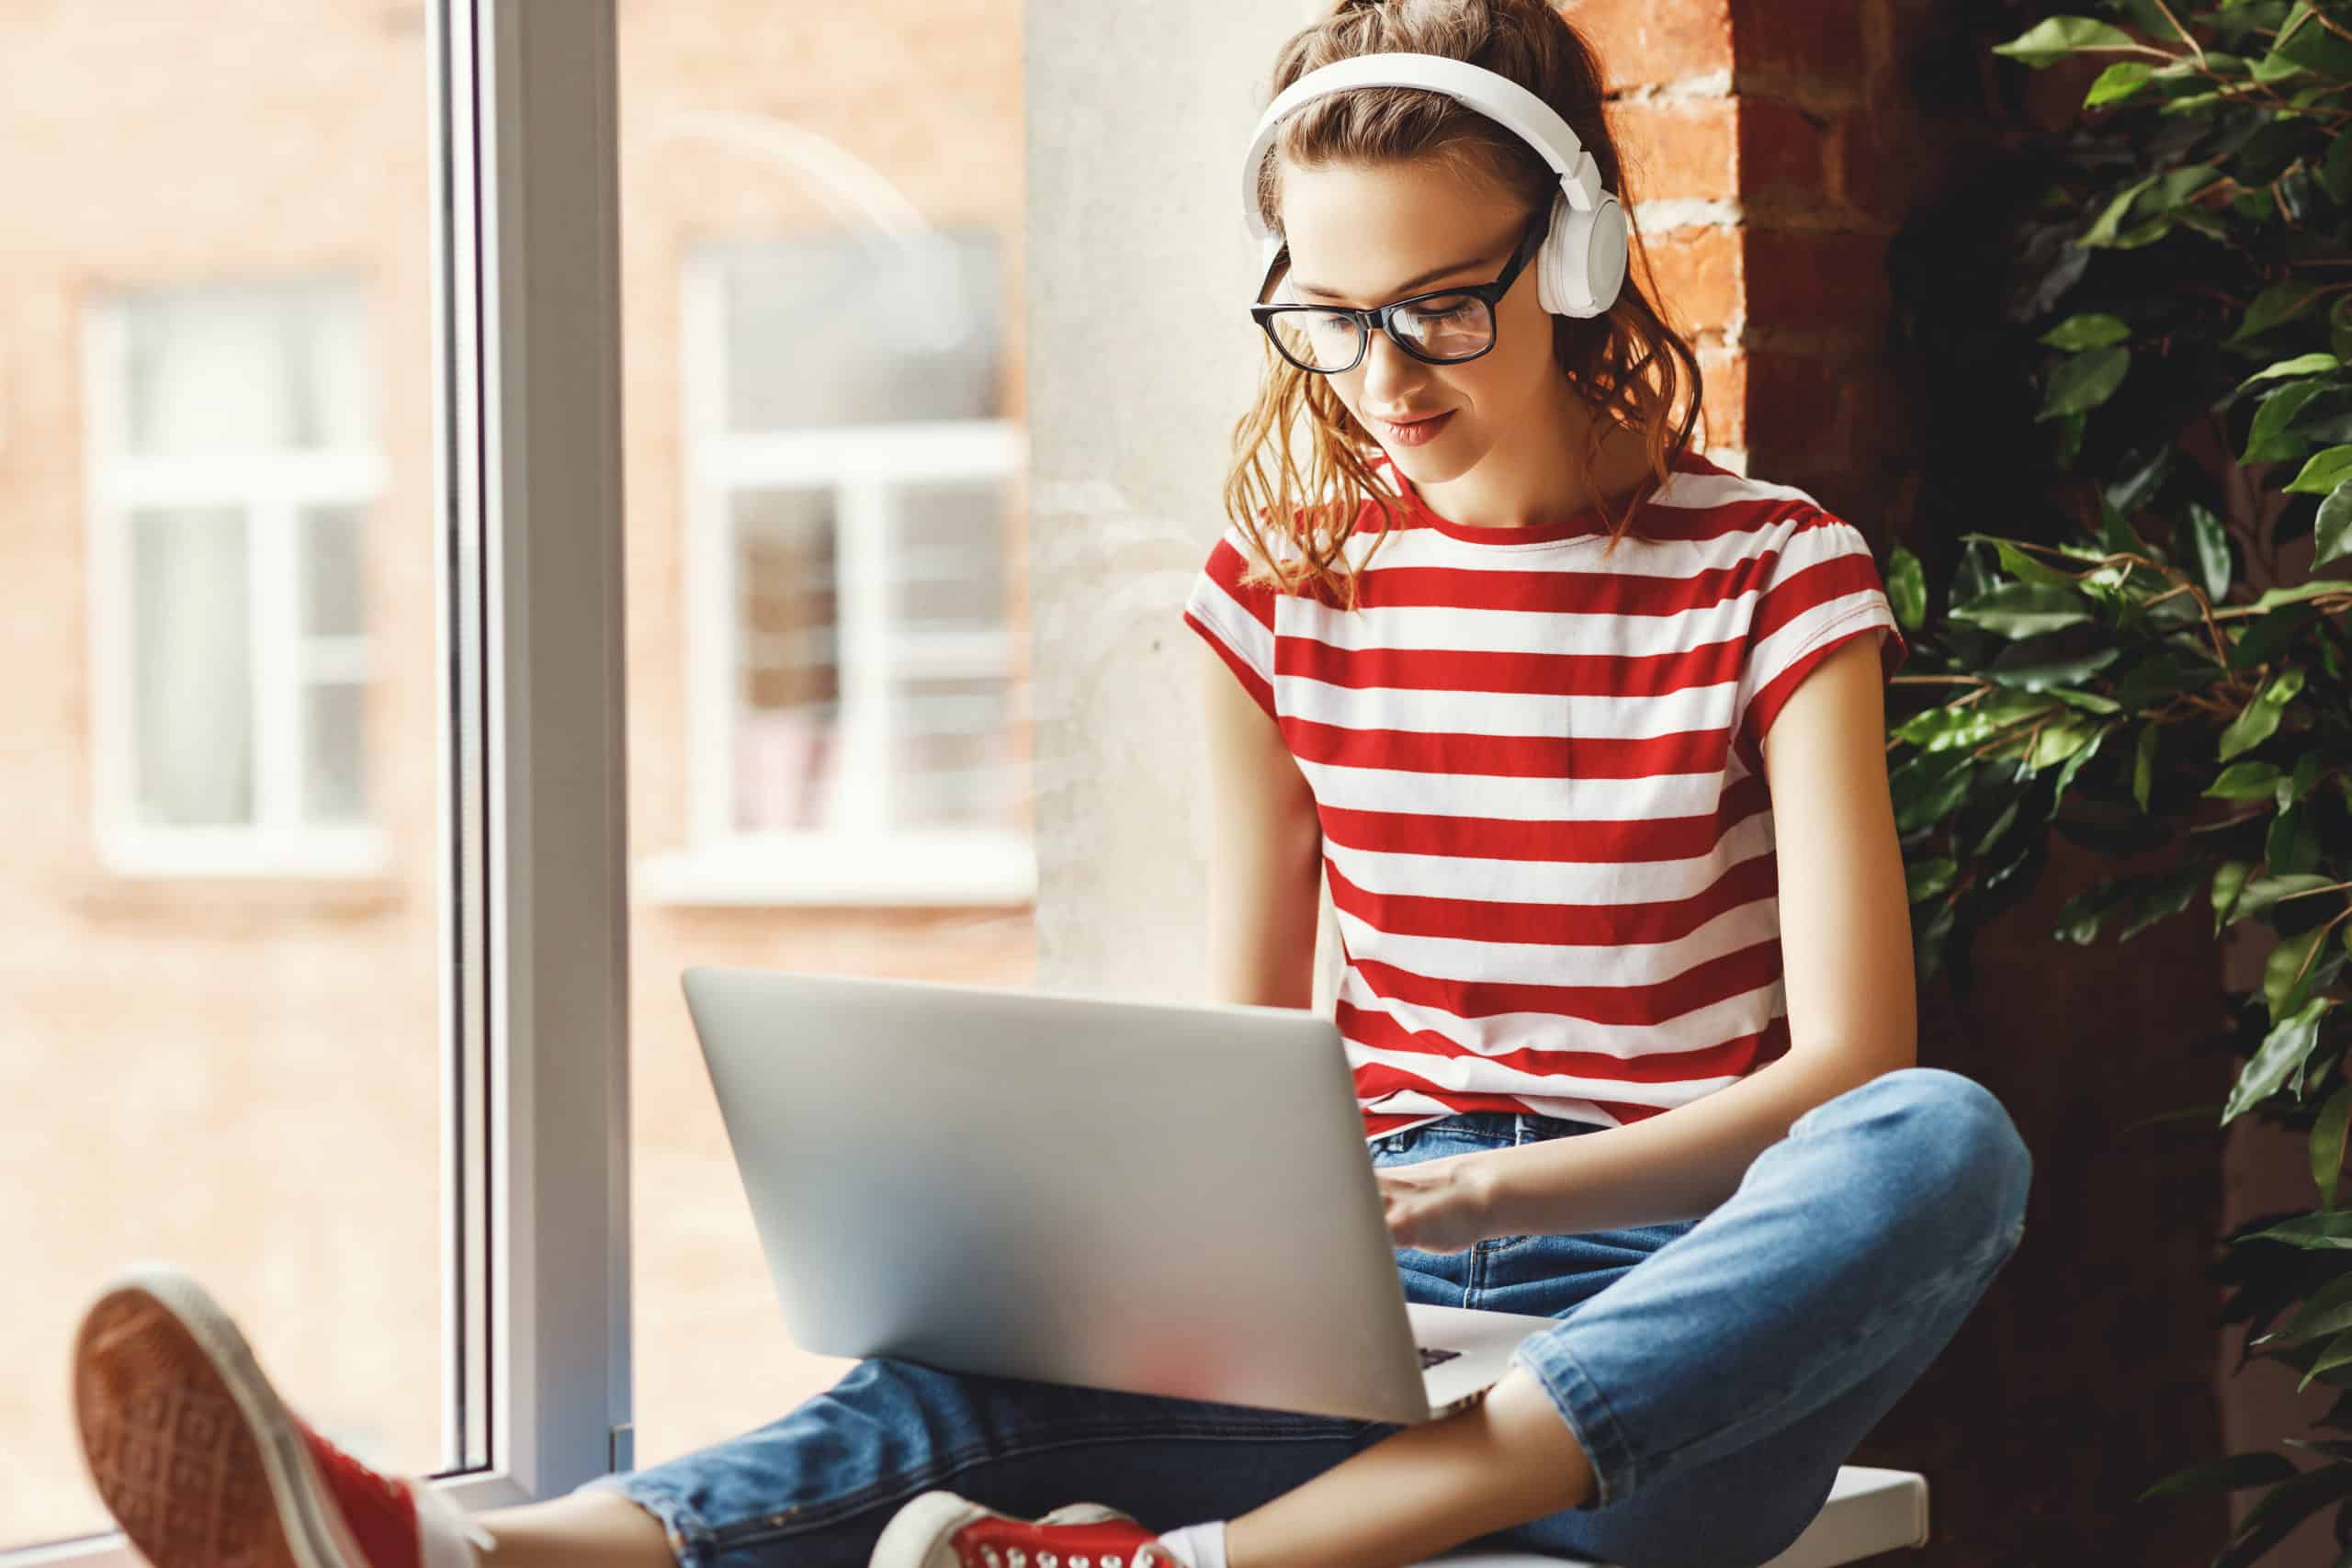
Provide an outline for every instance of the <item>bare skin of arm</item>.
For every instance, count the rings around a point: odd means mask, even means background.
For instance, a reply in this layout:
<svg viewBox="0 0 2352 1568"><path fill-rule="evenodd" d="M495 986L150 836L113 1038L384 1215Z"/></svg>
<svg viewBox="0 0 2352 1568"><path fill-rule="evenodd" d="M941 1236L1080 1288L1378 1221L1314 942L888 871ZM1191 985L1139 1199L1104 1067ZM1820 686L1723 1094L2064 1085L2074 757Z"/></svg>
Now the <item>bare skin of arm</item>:
<svg viewBox="0 0 2352 1568"><path fill-rule="evenodd" d="M1272 720L1204 642L1198 647L1212 828L1207 874L1207 995L1215 1001L1304 1009L1311 1005L1322 840L1311 791Z"/></svg>

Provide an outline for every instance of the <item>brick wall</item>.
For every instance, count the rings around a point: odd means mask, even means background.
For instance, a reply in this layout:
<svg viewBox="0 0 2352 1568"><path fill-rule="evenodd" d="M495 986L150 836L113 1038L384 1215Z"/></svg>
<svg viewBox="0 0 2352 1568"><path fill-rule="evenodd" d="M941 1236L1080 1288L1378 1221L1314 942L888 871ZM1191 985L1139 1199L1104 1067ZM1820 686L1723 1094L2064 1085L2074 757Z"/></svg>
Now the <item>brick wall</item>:
<svg viewBox="0 0 2352 1568"><path fill-rule="evenodd" d="M1923 996L1921 1061L1973 1076L2003 1100L2035 1154L2037 1174L2025 1243L1959 1336L1856 1451L1854 1462L1918 1470L1930 1479L1933 1535L1922 1564L2190 1561L2219 1546L2230 1512L2218 1495L2145 1506L2132 1496L2160 1473L2223 1450L2216 1381L2238 1402L2214 1346L2215 1295L2201 1277L2222 1222L2222 1160L2211 1127L2177 1122L2127 1131L2135 1119L2223 1098L2221 1065L2193 1050L2219 1007L2220 959L2194 926L2151 932L2126 949L2058 950L2045 933L2064 897L2115 865L2062 844L2033 898L1984 933L1976 994L1959 998L1940 978ZM1910 530L1921 418L1905 382L1934 367L1899 365L1889 351L1888 246L1913 210L1964 175L2004 130L1979 78L2000 66L1966 8L1924 0L1568 0L1564 12L1594 39L1610 72L1616 126L1664 302L1702 355L1708 441L1758 477L1801 487L1864 531L1880 555ZM2026 97L2034 124L2060 124L2083 84L2037 80ZM2298 1428L2237 1416L2233 1447L2264 1447Z"/></svg>

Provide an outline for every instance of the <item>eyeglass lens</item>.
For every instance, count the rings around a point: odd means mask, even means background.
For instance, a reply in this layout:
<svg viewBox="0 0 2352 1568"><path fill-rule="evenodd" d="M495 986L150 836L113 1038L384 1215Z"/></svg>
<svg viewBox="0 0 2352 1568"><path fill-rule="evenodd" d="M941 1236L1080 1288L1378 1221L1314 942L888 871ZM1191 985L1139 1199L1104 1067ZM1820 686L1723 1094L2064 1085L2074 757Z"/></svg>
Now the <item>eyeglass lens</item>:
<svg viewBox="0 0 2352 1568"><path fill-rule="evenodd" d="M1467 294L1433 297L1389 313L1389 332L1407 351L1435 361L1465 358L1483 353L1492 343L1493 318L1484 300ZM1363 327L1355 317L1335 310L1306 309L1284 311L1272 318L1279 344L1287 356L1306 369L1330 371L1349 367L1364 349Z"/></svg>

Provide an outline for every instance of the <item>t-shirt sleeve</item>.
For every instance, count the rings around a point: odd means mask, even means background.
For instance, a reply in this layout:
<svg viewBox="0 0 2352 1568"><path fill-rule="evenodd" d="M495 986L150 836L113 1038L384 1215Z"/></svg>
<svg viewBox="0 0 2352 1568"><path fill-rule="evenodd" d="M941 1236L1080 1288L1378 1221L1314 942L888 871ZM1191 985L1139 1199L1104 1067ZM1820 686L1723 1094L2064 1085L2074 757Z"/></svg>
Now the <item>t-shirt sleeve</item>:
<svg viewBox="0 0 2352 1568"><path fill-rule="evenodd" d="M1797 518L1779 533L1761 575L1762 588L1752 611L1739 687L1739 718L1734 729L1750 768L1761 772L1761 744L1782 706L1815 666L1845 643L1864 636L1876 636L1883 678L1892 678L1908 652L1866 540L1852 524L1821 511Z"/></svg>
<svg viewBox="0 0 2352 1568"><path fill-rule="evenodd" d="M1273 691L1276 590L1265 583L1245 584L1239 580L1250 560L1247 541L1238 529L1229 525L1196 577L1182 611L1183 620L1221 656L1248 693L1271 717L1276 716Z"/></svg>

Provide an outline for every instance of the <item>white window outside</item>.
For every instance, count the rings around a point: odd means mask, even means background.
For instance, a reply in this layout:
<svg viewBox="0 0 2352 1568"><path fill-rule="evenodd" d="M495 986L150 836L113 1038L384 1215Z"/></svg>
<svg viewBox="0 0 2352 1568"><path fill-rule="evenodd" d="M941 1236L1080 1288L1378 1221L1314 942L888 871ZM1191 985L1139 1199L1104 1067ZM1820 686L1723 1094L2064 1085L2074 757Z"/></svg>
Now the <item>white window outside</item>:
<svg viewBox="0 0 2352 1568"><path fill-rule="evenodd" d="M175 876L359 875L383 870L387 847L369 813L365 728L368 673L362 542L387 467L377 444L363 296L346 280L322 279L180 288L114 294L92 305L87 337L95 818L101 863L122 874Z"/></svg>
<svg viewBox="0 0 2352 1568"><path fill-rule="evenodd" d="M689 788L687 849L642 867L639 886L655 899L718 903L1002 904L1029 901L1035 888L1009 570L1017 543L1008 531L1025 442L1001 409L1001 284L992 234L944 232L882 242L821 234L707 246L686 266L682 347L686 468Z"/></svg>

